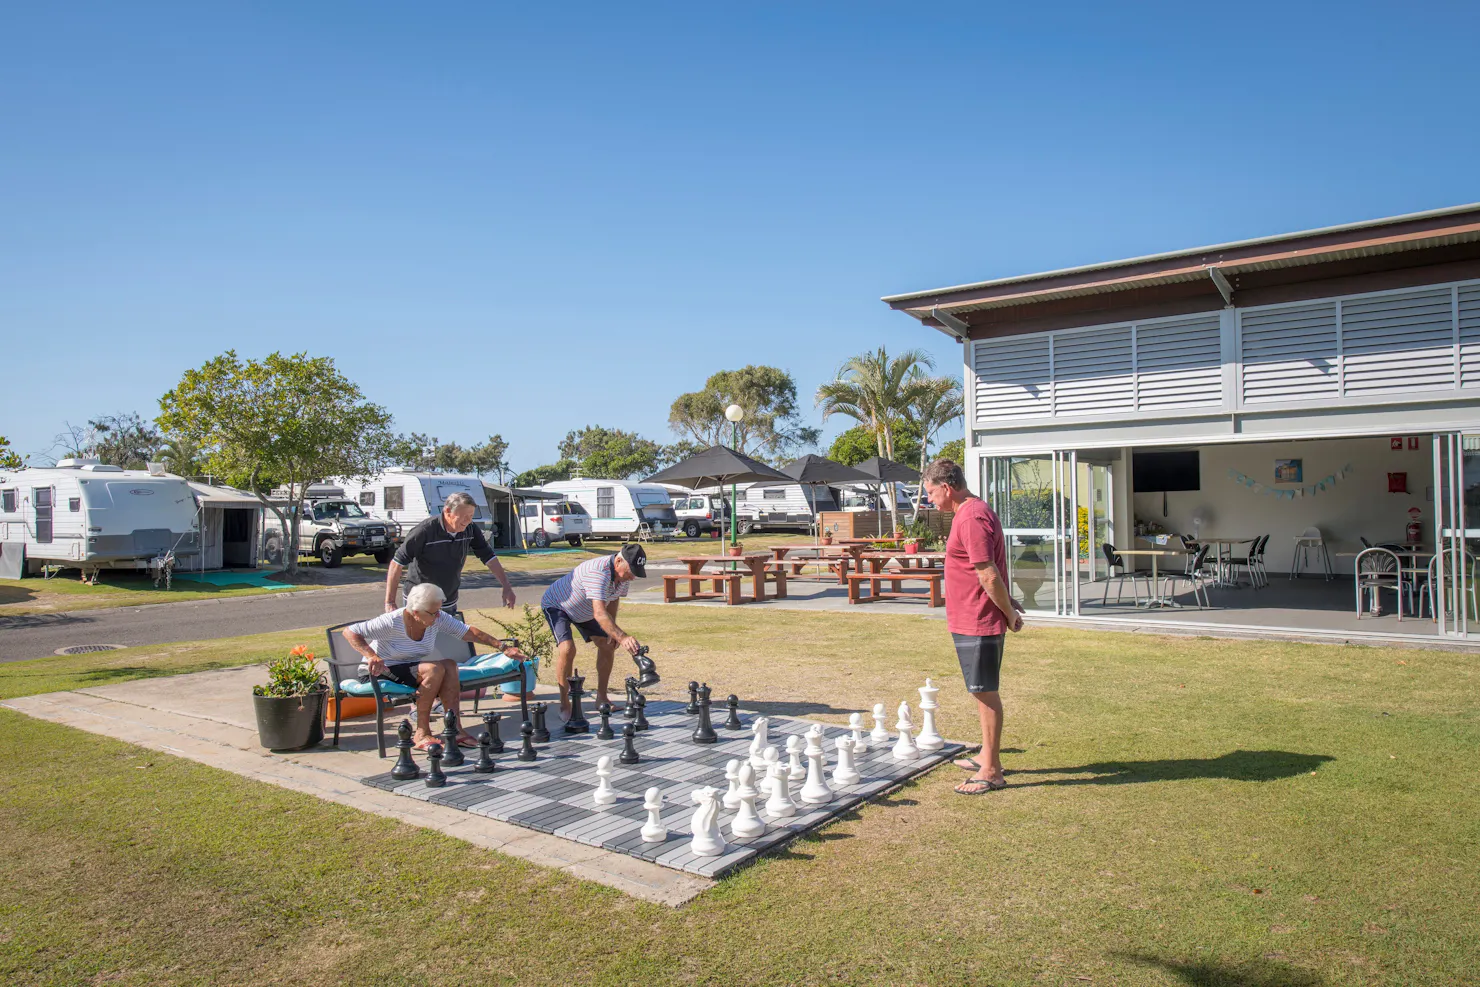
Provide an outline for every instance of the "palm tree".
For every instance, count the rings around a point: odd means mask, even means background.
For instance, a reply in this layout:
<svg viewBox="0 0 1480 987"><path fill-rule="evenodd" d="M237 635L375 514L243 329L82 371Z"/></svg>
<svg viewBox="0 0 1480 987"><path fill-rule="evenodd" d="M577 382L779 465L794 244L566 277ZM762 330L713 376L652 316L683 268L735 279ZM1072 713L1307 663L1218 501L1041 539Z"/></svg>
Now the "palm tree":
<svg viewBox="0 0 1480 987"><path fill-rule="evenodd" d="M821 408L823 421L836 413L857 420L874 435L879 456L893 459L893 428L907 416L909 408L923 391L921 367L934 368L933 359L923 350L910 350L891 358L882 345L878 350L851 357L840 368L835 379L820 386L816 395L816 403ZM895 490L892 482L887 485L891 523L898 530Z"/></svg>
<svg viewBox="0 0 1480 987"><path fill-rule="evenodd" d="M158 452L161 461L171 472L181 476L190 477L201 475L203 471L203 459L201 447L189 438L176 436L166 439L161 445Z"/></svg>
<svg viewBox="0 0 1480 987"><path fill-rule="evenodd" d="M931 437L963 415L963 392L960 384L956 379L948 377L929 377L918 371L913 378L921 387L907 409L907 414L917 427L921 436L919 469L923 473L929 462L929 444ZM923 486L916 494L915 509L918 513Z"/></svg>

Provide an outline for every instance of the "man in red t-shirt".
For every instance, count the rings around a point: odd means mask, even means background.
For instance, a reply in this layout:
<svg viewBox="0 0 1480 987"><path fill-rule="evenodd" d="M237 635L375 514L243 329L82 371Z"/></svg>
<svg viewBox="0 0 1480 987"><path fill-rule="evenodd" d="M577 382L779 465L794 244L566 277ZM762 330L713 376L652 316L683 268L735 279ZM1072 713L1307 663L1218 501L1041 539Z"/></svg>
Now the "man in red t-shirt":
<svg viewBox="0 0 1480 987"><path fill-rule="evenodd" d="M951 633L968 692L977 700L983 742L979 758L964 758L954 762L974 774L954 790L963 795L977 795L1006 787L1000 756L1003 710L998 689L1005 631L1020 631L1024 618L1008 590L1005 541L997 515L979 498L968 491L962 467L948 459L932 461L920 478L926 494L937 509L955 512L946 546L944 585L947 626Z"/></svg>

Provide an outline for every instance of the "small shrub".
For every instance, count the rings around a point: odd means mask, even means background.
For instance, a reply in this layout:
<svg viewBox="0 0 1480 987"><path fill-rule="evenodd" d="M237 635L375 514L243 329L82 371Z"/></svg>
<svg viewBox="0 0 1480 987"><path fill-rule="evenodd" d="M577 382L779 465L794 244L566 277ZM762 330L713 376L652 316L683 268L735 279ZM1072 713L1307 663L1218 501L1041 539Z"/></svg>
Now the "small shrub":
<svg viewBox="0 0 1480 987"><path fill-rule="evenodd" d="M541 611L525 603L522 618L509 623L501 620L484 611L476 611L479 616L498 626L506 637L516 638L523 653L540 659L542 664L547 664L554 654L555 640Z"/></svg>
<svg viewBox="0 0 1480 987"><path fill-rule="evenodd" d="M272 661L268 665L268 684L253 687L254 695L282 698L300 697L312 694L325 687L326 681L315 665L315 654L304 645L298 645L291 650L289 655Z"/></svg>

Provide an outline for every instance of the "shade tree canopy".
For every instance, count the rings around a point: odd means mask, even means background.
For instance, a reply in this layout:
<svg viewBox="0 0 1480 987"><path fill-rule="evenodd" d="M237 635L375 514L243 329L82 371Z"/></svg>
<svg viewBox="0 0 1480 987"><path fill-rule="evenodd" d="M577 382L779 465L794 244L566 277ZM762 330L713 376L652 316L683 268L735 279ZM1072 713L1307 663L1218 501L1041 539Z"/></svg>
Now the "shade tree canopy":
<svg viewBox="0 0 1480 987"><path fill-rule="evenodd" d="M721 371L709 377L702 390L680 395L670 407L669 424L674 433L692 442L697 450L724 443L743 453L776 462L792 459L797 451L816 445L821 431L806 425L798 411L796 383L786 370L762 365L749 365L738 370ZM725 409L732 404L740 405L745 414L737 425L726 420Z"/></svg>

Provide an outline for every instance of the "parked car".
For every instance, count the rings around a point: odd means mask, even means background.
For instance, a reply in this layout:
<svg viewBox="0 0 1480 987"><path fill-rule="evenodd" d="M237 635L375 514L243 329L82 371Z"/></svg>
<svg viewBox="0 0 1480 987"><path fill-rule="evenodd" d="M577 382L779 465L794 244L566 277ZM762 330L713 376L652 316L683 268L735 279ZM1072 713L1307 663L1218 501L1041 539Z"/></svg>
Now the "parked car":
<svg viewBox="0 0 1480 987"><path fill-rule="evenodd" d="M711 494L686 494L674 492L672 496L674 513L677 519L678 528L691 538L717 530L725 530L728 522L728 504L726 498Z"/></svg>
<svg viewBox="0 0 1480 987"><path fill-rule="evenodd" d="M632 481L604 479L586 479L551 482L540 488L543 492L557 494L581 504L591 518L591 537L638 538L646 524L646 530L655 536L666 536L674 531L677 523L669 493L663 486Z"/></svg>
<svg viewBox="0 0 1480 987"><path fill-rule="evenodd" d="M372 518L354 501L345 498L306 502L298 528L298 553L316 556L328 568L338 567L344 557L359 554L370 554L381 564L390 563L402 532L394 522ZM270 562L280 562L284 557L285 534L275 513L267 511L264 521L264 554Z"/></svg>
<svg viewBox="0 0 1480 987"><path fill-rule="evenodd" d="M521 524L526 544L539 548L543 548L562 538L573 547L580 546L586 536L591 534L592 527L590 515L582 505L572 500L542 500L525 502L520 510Z"/></svg>

